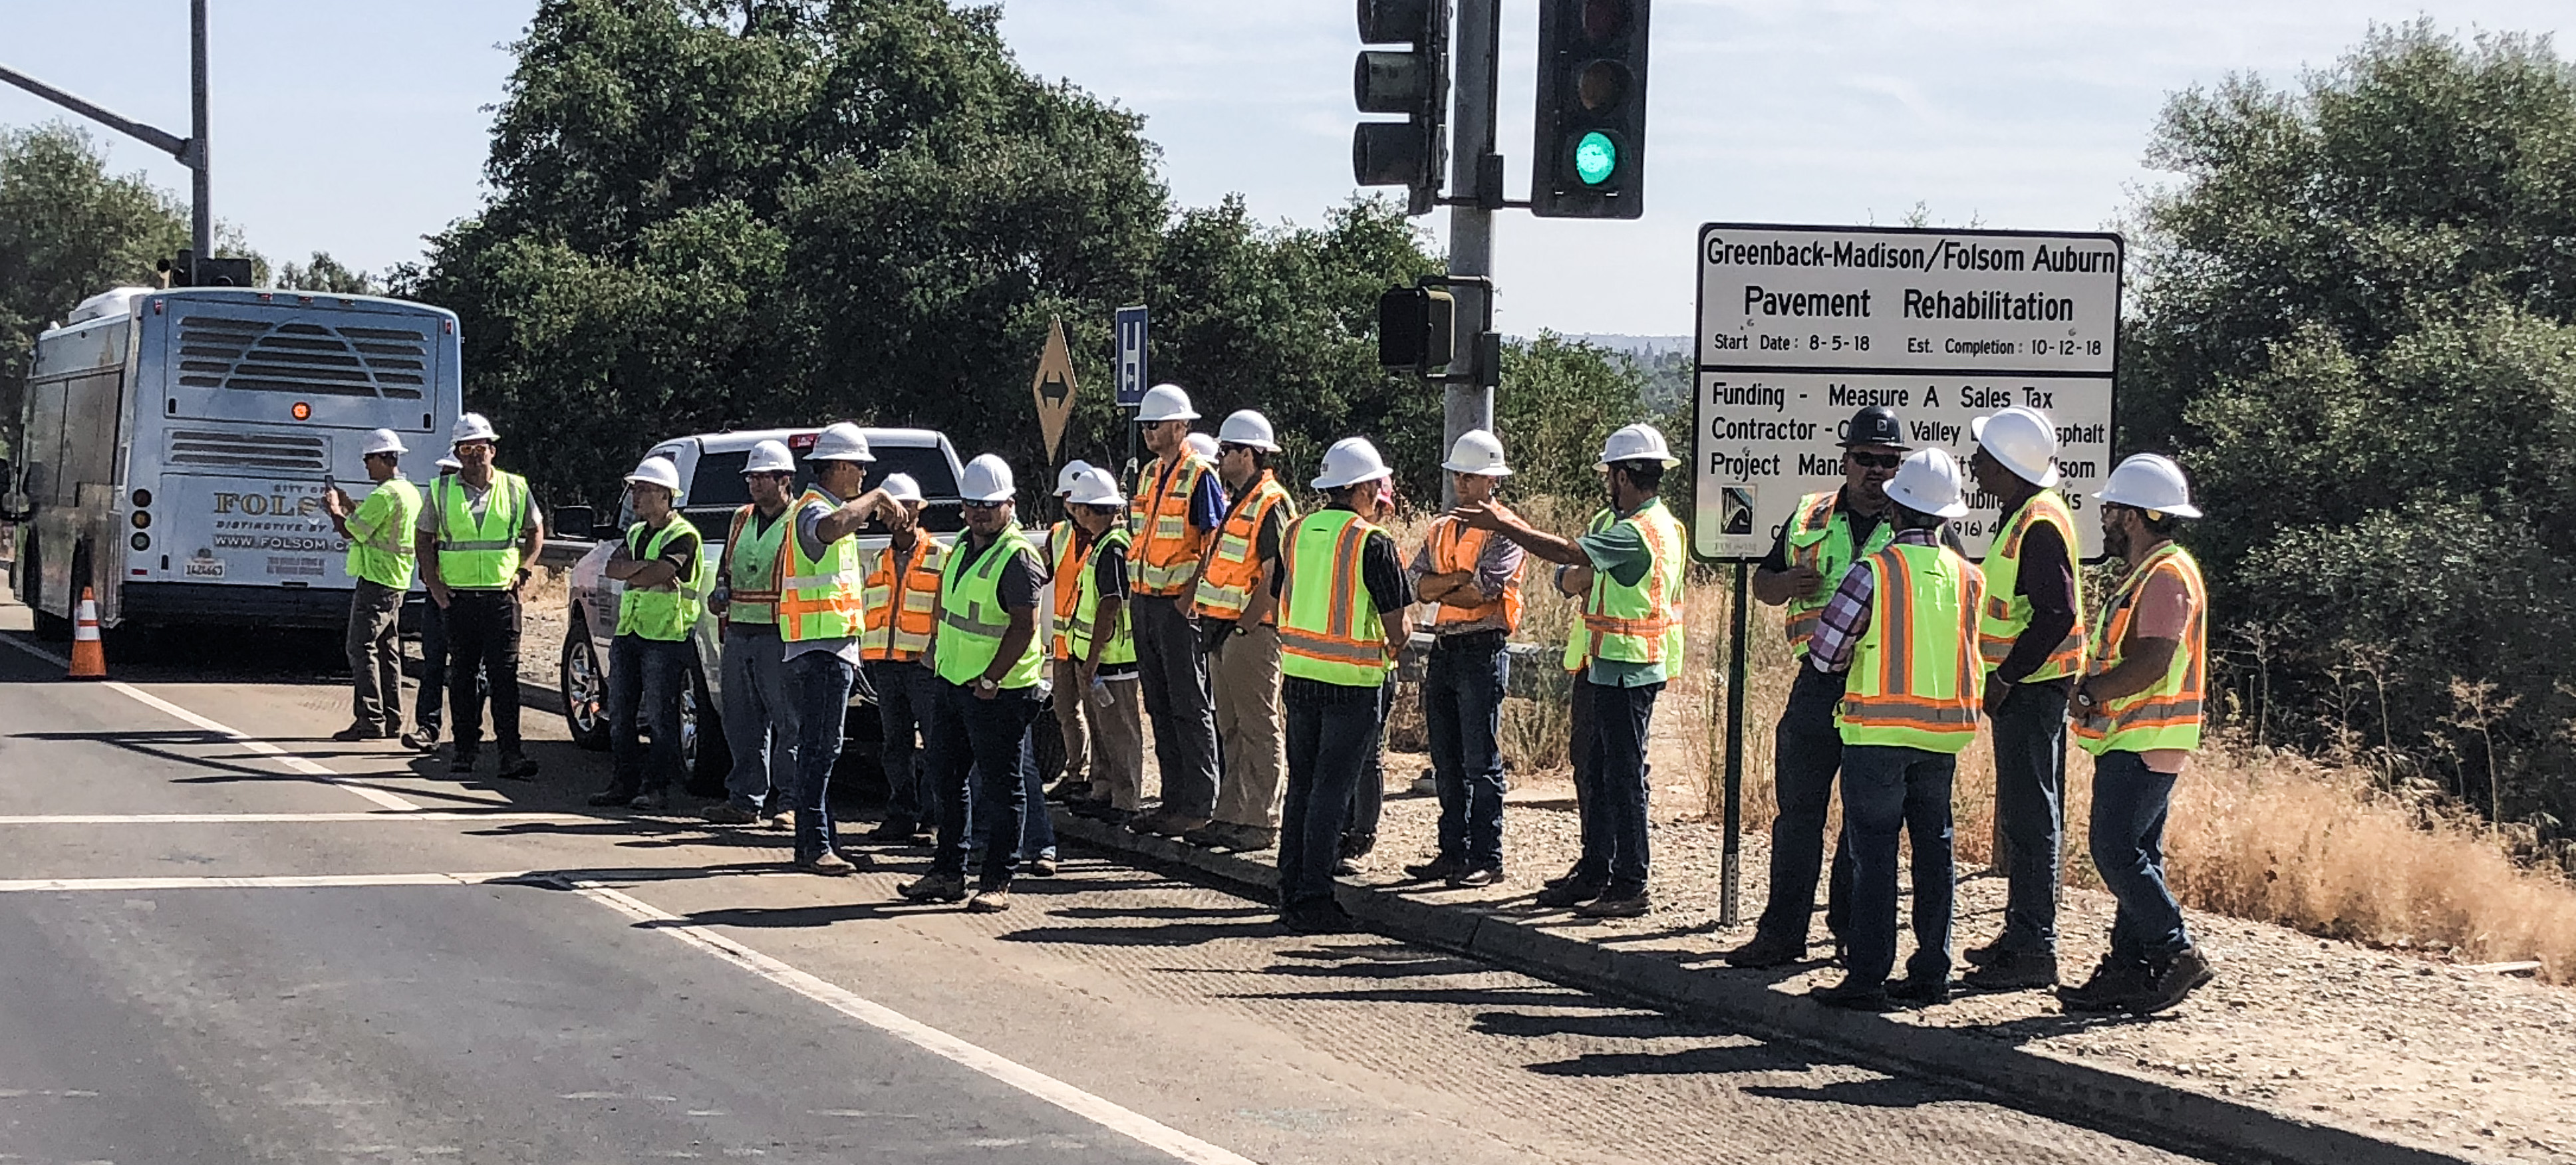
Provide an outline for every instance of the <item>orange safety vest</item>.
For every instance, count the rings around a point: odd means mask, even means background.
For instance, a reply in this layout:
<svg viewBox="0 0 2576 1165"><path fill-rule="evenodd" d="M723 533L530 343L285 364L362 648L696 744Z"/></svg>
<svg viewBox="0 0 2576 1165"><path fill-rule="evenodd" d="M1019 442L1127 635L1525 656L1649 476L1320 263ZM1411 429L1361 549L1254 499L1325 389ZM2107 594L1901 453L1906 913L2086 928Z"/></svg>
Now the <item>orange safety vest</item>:
<svg viewBox="0 0 2576 1165"><path fill-rule="evenodd" d="M1090 569L1090 560L1100 541L1097 537L1084 544L1079 531L1068 518L1056 524L1049 533L1049 555L1054 596L1054 614L1050 653L1056 659L1072 659L1071 631L1080 608L1082 572Z"/></svg>
<svg viewBox="0 0 2576 1165"><path fill-rule="evenodd" d="M867 553L868 568L862 594L865 616L860 641L863 661L911 661L919 659L928 647L936 624L939 590L948 548L926 533L918 534L908 561L900 572L894 568L894 548L890 545Z"/></svg>
<svg viewBox="0 0 2576 1165"><path fill-rule="evenodd" d="M1426 537L1430 572L1436 574L1476 571L1482 555L1496 533L1469 527L1453 516L1436 518ZM1524 604L1521 587L1528 561L1525 555L1516 566L1500 596L1470 605L1460 605L1445 600L1437 606L1427 626L1436 632L1439 628L1501 619L1507 633L1518 630Z"/></svg>
<svg viewBox="0 0 2576 1165"><path fill-rule="evenodd" d="M1287 493L1266 470L1259 481L1236 501L1221 528L1196 595L1196 607L1203 615L1230 620L1238 618L1251 604L1253 588L1260 576L1260 564L1256 557L1259 531L1273 509L1287 503L1292 519L1295 511ZM1275 610L1263 619L1265 625L1276 624Z"/></svg>
<svg viewBox="0 0 2576 1165"><path fill-rule="evenodd" d="M1190 583L1204 549L1204 536L1193 536L1189 531L1190 501L1203 475L1213 471L1213 464L1191 451L1168 470L1160 457L1146 467L1130 506L1130 523L1135 545L1129 561L1133 590L1144 595L1168 596L1180 594Z"/></svg>

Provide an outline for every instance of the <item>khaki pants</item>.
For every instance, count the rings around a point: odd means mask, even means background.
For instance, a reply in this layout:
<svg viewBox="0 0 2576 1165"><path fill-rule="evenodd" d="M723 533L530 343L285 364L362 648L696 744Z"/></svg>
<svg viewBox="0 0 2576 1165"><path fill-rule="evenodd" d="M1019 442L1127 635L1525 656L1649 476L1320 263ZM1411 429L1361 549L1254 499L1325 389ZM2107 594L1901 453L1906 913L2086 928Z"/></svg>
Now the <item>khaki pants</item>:
<svg viewBox="0 0 2576 1165"><path fill-rule="evenodd" d="M1056 697L1052 700L1054 716L1063 745L1062 781L1071 784L1085 783L1091 779L1090 766L1089 733L1086 723L1090 707L1079 681L1079 664L1071 658L1051 659L1051 684Z"/></svg>
<svg viewBox="0 0 2576 1165"><path fill-rule="evenodd" d="M1057 702L1062 705L1070 692L1073 702L1085 705L1084 716L1089 729L1091 797L1095 800L1106 798L1116 810L1136 811L1142 798L1144 734L1141 683L1136 675L1103 679L1106 701L1076 688L1057 687Z"/></svg>
<svg viewBox="0 0 2576 1165"><path fill-rule="evenodd" d="M401 694L402 651L397 634L397 621L406 592L362 579L354 587L344 643L353 678L353 726L376 730L389 736L402 731Z"/></svg>
<svg viewBox="0 0 2576 1165"><path fill-rule="evenodd" d="M1225 636L1210 659L1215 707L1225 773L1213 817L1216 822L1275 831L1279 827L1285 766L1280 690L1280 640L1275 627L1264 626L1244 634Z"/></svg>

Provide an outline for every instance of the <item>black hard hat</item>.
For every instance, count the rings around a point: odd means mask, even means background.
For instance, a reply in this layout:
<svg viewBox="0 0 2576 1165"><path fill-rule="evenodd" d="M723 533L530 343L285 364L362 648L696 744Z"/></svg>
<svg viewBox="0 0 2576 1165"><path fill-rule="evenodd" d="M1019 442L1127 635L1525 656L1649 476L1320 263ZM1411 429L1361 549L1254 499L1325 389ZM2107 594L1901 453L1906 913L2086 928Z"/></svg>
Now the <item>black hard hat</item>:
<svg viewBox="0 0 2576 1165"><path fill-rule="evenodd" d="M1885 406L1869 406L1858 411L1847 425L1845 439L1838 444L1841 448L1849 448L1862 445L1883 445L1909 450L1913 447L1905 438L1901 423L1893 410Z"/></svg>

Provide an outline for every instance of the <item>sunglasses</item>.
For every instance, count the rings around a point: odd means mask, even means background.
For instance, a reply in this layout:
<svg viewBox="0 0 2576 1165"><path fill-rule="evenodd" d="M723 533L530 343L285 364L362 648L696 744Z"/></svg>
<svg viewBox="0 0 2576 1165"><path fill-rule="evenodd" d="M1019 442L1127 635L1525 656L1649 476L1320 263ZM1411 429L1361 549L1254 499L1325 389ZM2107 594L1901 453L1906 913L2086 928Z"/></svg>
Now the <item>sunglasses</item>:
<svg viewBox="0 0 2576 1165"><path fill-rule="evenodd" d="M1254 446L1230 442L1221 442L1219 446L1220 455L1229 455L1239 452L1257 452Z"/></svg>
<svg viewBox="0 0 2576 1165"><path fill-rule="evenodd" d="M1009 503L1002 501L970 501L960 502L961 509L971 511L988 511L997 509Z"/></svg>
<svg viewBox="0 0 2576 1165"><path fill-rule="evenodd" d="M1847 451L1845 455L1848 460L1862 467L1881 469L1896 469L1902 464L1903 454L1877 454L1854 451Z"/></svg>
<svg viewBox="0 0 2576 1165"><path fill-rule="evenodd" d="M742 475L746 481L757 479L762 480L790 480L794 476L792 472L782 471L757 471L753 472L747 472Z"/></svg>

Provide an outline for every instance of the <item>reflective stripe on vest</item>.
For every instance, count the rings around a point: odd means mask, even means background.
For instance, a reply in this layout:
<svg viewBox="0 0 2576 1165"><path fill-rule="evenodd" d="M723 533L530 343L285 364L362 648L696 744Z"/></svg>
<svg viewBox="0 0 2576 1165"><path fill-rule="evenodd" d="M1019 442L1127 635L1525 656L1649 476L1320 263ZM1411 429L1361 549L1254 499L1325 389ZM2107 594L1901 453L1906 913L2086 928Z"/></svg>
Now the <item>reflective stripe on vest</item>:
<svg viewBox="0 0 2576 1165"><path fill-rule="evenodd" d="M1824 581L1812 597L1792 597L1785 605L1785 632L1794 659L1804 660L1832 594L1854 561L1885 548L1893 541L1893 523L1883 520L1875 524L1867 541L1855 548L1848 514L1840 508L1838 490L1804 496L1785 536L1787 561L1790 566L1806 565L1815 569Z"/></svg>
<svg viewBox="0 0 2576 1165"><path fill-rule="evenodd" d="M1058 658L1089 663L1101 599L1097 571L1091 568L1091 559L1104 546L1126 547L1133 537L1125 529L1113 526L1083 554L1072 593L1076 596L1074 606L1060 626ZM1101 648L1101 665L1133 664L1137 659L1132 634L1132 625L1126 606L1121 605L1108 643ZM1061 575L1055 585L1060 594L1068 589Z"/></svg>
<svg viewBox="0 0 2576 1165"><path fill-rule="evenodd" d="M1660 499L1653 499L1626 517L1615 519L1636 526L1652 556L1652 566L1634 586L1618 584L1607 572L1597 571L1581 620L1589 646L1589 659L1662 664L1667 681L1677 674L1682 662L1683 634L1681 616L1687 534Z"/></svg>
<svg viewBox="0 0 2576 1165"><path fill-rule="evenodd" d="M901 571L894 570L895 551L892 545L863 553L868 567L862 593L865 628L860 635L862 660L917 660L929 647L935 627L941 578L950 549L925 532L919 533Z"/></svg>
<svg viewBox="0 0 2576 1165"><path fill-rule="evenodd" d="M1844 744L1905 747L1946 754L1960 753L1974 737L1982 704L1983 668L1974 648L1984 580L1971 563L1945 547L1895 543L1864 559L1874 578L1870 621L1854 651L1837 720Z"/></svg>
<svg viewBox="0 0 2576 1165"><path fill-rule="evenodd" d="M808 559L801 538L791 529L783 545L784 560L778 608L780 636L787 642L856 638L864 628L862 594L865 576L855 532L824 546L820 558ZM789 523L801 523L801 514L810 504L836 510L839 504L818 489L809 489L790 510Z"/></svg>
<svg viewBox="0 0 2576 1165"><path fill-rule="evenodd" d="M2150 577L2162 571L2184 586L2191 606L2184 641L2179 645L2164 677L2145 690L2102 703L2088 712L2079 710L2072 726L2080 747L2095 755L2114 750L2136 752L2164 749L2194 749L2200 744L2206 696L2206 628L2207 598L2205 583L2195 560L2178 546L2168 542L2125 578L2107 603L2105 618L2091 641L2089 674L2100 675L2117 666L2135 615L2135 602Z"/></svg>
<svg viewBox="0 0 2576 1165"><path fill-rule="evenodd" d="M1190 583L1203 550L1200 539L1191 538L1188 527L1190 502L1203 475L1212 471L1212 464L1192 451L1166 473L1161 458L1146 467L1139 489L1130 504L1130 527L1136 541L1129 561L1131 582L1136 591L1149 595L1177 595Z"/></svg>
<svg viewBox="0 0 2576 1165"><path fill-rule="evenodd" d="M1362 563L1368 536L1378 529L1349 510L1328 509L1301 519L1282 544L1284 586L1278 611L1282 674L1342 686L1379 687L1395 663L1385 643L1381 616L1365 586Z"/></svg>
<svg viewBox="0 0 2576 1165"><path fill-rule="evenodd" d="M1993 671L2007 659L2034 617L2030 599L2016 593L2022 541L2032 527L2044 523L2055 526L2069 557L2070 574L2074 581L2076 622L2041 665L2021 681L2030 682L2080 674L2084 667L2086 633L2081 573L2073 564L2079 552L2073 517L2062 496L2053 488L2038 491L2002 525L1982 569L1987 590L1980 623L1980 651L1986 670Z"/></svg>
<svg viewBox="0 0 2576 1165"><path fill-rule="evenodd" d="M435 542L441 579L451 589L496 590L511 587L521 563L522 515L527 507L528 490L523 477L495 469L481 520L474 516L460 477L442 476L433 487L438 516Z"/></svg>
<svg viewBox="0 0 2576 1165"><path fill-rule="evenodd" d="M709 569L703 558L703 542L699 542L699 560L687 580L677 579L648 589L628 584L621 593L616 635L632 634L648 640L671 642L687 639L703 612ZM670 540L684 532L695 537L699 533L684 515L674 510L659 529L649 531L639 520L624 535L630 557L647 562L658 560Z"/></svg>
<svg viewBox="0 0 2576 1165"><path fill-rule="evenodd" d="M1265 470L1260 480L1236 500L1219 531L1205 573L1195 594L1196 607L1204 615L1227 620L1238 618L1251 603L1253 587L1259 579L1260 565L1256 559L1259 531L1273 509L1288 504L1288 518L1295 515L1287 491ZM1275 611L1263 621L1269 625L1276 622Z"/></svg>
<svg viewBox="0 0 2576 1165"><path fill-rule="evenodd" d="M753 525L755 506L746 505L738 509L731 519L725 550L730 587L725 621L747 625L773 625L776 621L784 561L783 544L793 522L793 511L785 512L769 524L765 532Z"/></svg>
<svg viewBox="0 0 2576 1165"><path fill-rule="evenodd" d="M1471 528L1452 516L1436 518L1426 538L1430 573L1443 575L1460 572L1475 573L1491 540L1501 536L1493 532ZM1444 626L1455 626L1499 620L1507 634L1518 629L1523 609L1522 584L1528 561L1525 555L1518 563L1499 596L1470 605L1461 605L1445 600L1435 607L1427 626L1435 631Z"/></svg>
<svg viewBox="0 0 2576 1165"><path fill-rule="evenodd" d="M1010 627L1010 613L1001 606L998 590L1002 567L1023 554L1034 556L1035 550L1017 527L1007 526L979 556L963 540L950 550L942 575L940 594L940 627L935 663L939 675L951 684L970 685L989 670ZM1043 661L1042 645L1034 633L999 683L1007 690L1035 686Z"/></svg>

